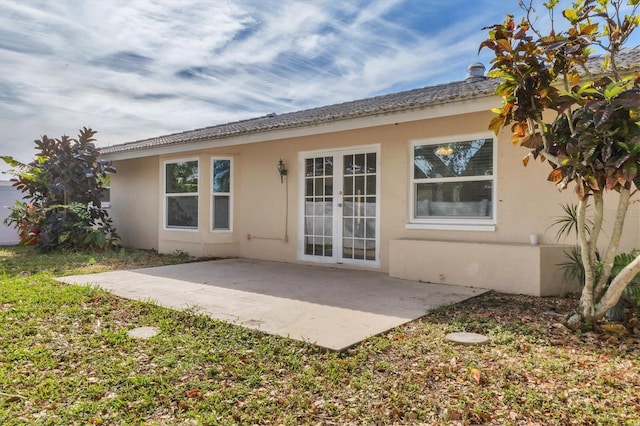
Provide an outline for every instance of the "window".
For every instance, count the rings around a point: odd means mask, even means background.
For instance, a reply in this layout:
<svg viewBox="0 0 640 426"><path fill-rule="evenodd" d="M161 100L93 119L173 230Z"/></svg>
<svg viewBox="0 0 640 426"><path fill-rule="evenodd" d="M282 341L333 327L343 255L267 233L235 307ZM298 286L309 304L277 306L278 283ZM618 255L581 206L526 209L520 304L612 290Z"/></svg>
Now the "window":
<svg viewBox="0 0 640 426"><path fill-rule="evenodd" d="M413 165L411 194L412 202L411 222L415 224L434 224L457 225L464 224L487 225L494 223L493 203L494 195L494 138L481 138L469 140L441 142L418 142L412 145L412 161Z"/></svg>
<svg viewBox="0 0 640 426"><path fill-rule="evenodd" d="M104 186L99 198L101 203L101 207L104 208L108 208L111 206L110 199L110 187L108 186Z"/></svg>
<svg viewBox="0 0 640 426"><path fill-rule="evenodd" d="M172 229L198 229L198 171L199 173L198 160L193 160L166 161L164 165L165 181L165 227Z"/></svg>
<svg viewBox="0 0 640 426"><path fill-rule="evenodd" d="M103 190L101 192L99 198L102 208L108 208L111 206L110 199L110 183L111 175L108 174L104 177L99 178Z"/></svg>
<svg viewBox="0 0 640 426"><path fill-rule="evenodd" d="M213 231L231 231L232 219L232 158L213 158L212 161L212 215L211 222Z"/></svg>

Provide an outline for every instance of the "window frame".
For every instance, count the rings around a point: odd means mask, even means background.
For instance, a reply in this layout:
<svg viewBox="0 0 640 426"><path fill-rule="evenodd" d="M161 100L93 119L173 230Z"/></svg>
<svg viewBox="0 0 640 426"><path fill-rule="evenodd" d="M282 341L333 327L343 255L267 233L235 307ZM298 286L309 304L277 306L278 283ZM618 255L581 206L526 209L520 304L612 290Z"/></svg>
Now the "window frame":
<svg viewBox="0 0 640 426"><path fill-rule="evenodd" d="M200 171L200 159L197 157L188 157L186 158L181 158L165 160L162 163L162 175L163 197L163 230L168 231L195 232L199 232L200 218L200 200L199 193L201 186ZM168 164L174 164L184 162L191 162L194 161L197 163L198 183L198 192L178 193L167 193L166 169ZM185 197L187 196L196 196L198 208L197 219L197 223L196 227L168 226L168 197Z"/></svg>
<svg viewBox="0 0 640 426"><path fill-rule="evenodd" d="M210 159L210 210L209 214L210 228L210 232L217 233L229 233L233 232L233 194L234 190L233 188L234 180L233 176L234 172L233 156L211 156ZM215 160L229 161L229 168L230 172L229 181L229 192L216 192L214 188L214 176L215 172L214 167ZM215 212L215 196L228 196L229 200L229 229L218 229L214 228L215 222L214 216Z"/></svg>
<svg viewBox="0 0 640 426"><path fill-rule="evenodd" d="M497 163L497 139L492 133L477 133L461 134L442 137L409 140L408 183L408 208L406 229L427 229L473 231L495 231L497 220ZM422 145L436 145L471 141L485 139L491 140L493 144L492 161L492 174L490 179L484 176L480 180L469 176L454 178L439 178L416 179L414 174L415 156L415 147ZM451 217L425 218L416 216L416 187L418 183L457 182L474 181L485 180L492 182L491 197L491 217L487 218Z"/></svg>

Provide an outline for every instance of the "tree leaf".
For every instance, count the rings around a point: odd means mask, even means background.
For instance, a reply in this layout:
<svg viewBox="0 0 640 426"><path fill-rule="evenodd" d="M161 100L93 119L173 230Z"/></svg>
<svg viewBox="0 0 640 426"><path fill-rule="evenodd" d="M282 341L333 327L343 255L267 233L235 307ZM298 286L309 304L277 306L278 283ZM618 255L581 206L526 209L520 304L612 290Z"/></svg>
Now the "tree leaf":
<svg viewBox="0 0 640 426"><path fill-rule="evenodd" d="M611 84L607 86L606 86L603 93L606 99L611 99L616 96L623 92L624 88L622 85L616 84Z"/></svg>
<svg viewBox="0 0 640 426"><path fill-rule="evenodd" d="M610 323L612 324L604 324L600 326L600 328L610 333L616 334L619 335L624 335L628 334L628 330L623 326L625 325L614 323Z"/></svg>
<svg viewBox="0 0 640 426"><path fill-rule="evenodd" d="M634 88L623 92L616 96L614 100L615 105L620 106L631 109L636 108L640 108L640 88Z"/></svg>
<svg viewBox="0 0 640 426"><path fill-rule="evenodd" d="M588 176L586 176L585 179L586 182L592 190L596 191L600 191L601 190L601 186L599 185L598 181L594 176L590 175Z"/></svg>
<svg viewBox="0 0 640 426"><path fill-rule="evenodd" d="M583 34L592 34L598 30L599 26L600 25L593 23L595 24L588 24L583 26L582 25L580 29Z"/></svg>
<svg viewBox="0 0 640 426"><path fill-rule="evenodd" d="M493 131L496 136L497 136L505 121L504 117L502 116L495 116L491 121L488 128Z"/></svg>
<svg viewBox="0 0 640 426"><path fill-rule="evenodd" d="M198 397L201 391L200 390L200 389L195 388L197 389L192 389L186 392L187 397L192 398Z"/></svg>
<svg viewBox="0 0 640 426"><path fill-rule="evenodd" d="M614 110L613 105L608 104L603 108L599 109L594 116L594 122L596 129L602 128L606 124L607 124Z"/></svg>
<svg viewBox="0 0 640 426"><path fill-rule="evenodd" d="M564 174L561 168L556 168L550 172L547 178L547 180L553 183L557 183L561 181L563 179L564 175Z"/></svg>
<svg viewBox="0 0 640 426"><path fill-rule="evenodd" d="M481 380L481 375L479 370L475 368L471 368L470 371L472 375L472 376L477 383L480 384Z"/></svg>
<svg viewBox="0 0 640 426"><path fill-rule="evenodd" d="M563 16L567 19L573 22L577 21L578 19L578 15L576 11L577 10L572 9L568 8L570 9L565 9L563 12Z"/></svg>
<svg viewBox="0 0 640 426"><path fill-rule="evenodd" d="M12 167L26 167L26 165L13 158L12 156L0 156L1 161L2 160L8 165Z"/></svg>
<svg viewBox="0 0 640 426"><path fill-rule="evenodd" d="M507 51L511 51L511 44L505 39L501 39L497 40L498 45L504 50Z"/></svg>
<svg viewBox="0 0 640 426"><path fill-rule="evenodd" d="M606 177L606 189L608 190L612 190L617 186L618 182L617 177L612 175Z"/></svg>
<svg viewBox="0 0 640 426"><path fill-rule="evenodd" d="M522 141L521 146L533 149L537 149L543 147L544 143L541 135L537 133L535 134L530 136L524 140Z"/></svg>

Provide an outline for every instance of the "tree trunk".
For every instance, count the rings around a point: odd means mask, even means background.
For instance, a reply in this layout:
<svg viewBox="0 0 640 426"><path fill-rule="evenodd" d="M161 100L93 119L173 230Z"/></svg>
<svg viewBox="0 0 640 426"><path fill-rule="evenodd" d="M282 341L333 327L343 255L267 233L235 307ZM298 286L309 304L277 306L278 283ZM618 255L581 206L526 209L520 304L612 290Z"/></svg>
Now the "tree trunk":
<svg viewBox="0 0 640 426"><path fill-rule="evenodd" d="M602 297L597 303L594 318L594 320L602 319L608 310L615 306L628 284L636 275L640 273L640 254L635 259L624 268L613 280Z"/></svg>
<svg viewBox="0 0 640 426"><path fill-rule="evenodd" d="M610 279L611 273L619 245L630 200L631 193L629 188L622 188L620 191L618 205L616 212L616 217L607 249L602 259L602 269L594 290L594 300L598 302Z"/></svg>
<svg viewBox="0 0 640 426"><path fill-rule="evenodd" d="M570 330L575 331L588 331L593 328L593 324L588 321L578 309L571 313L565 322L565 324Z"/></svg>
<svg viewBox="0 0 640 426"><path fill-rule="evenodd" d="M620 192L620 197L616 217L607 250L602 260L602 269L598 277L596 273L595 255L602 217L603 204L601 199L596 199L595 206L596 210L595 231L591 235L591 240L587 242L587 235L584 229L586 208L586 201L581 201L578 210L578 238L585 275L585 281L579 305L575 312L567 319L566 324L571 330L587 330L592 328L594 323L604 318L607 312L617 304L624 290L629 283L640 271L640 254L617 275L609 284L611 272L621 237L626 213L628 209L630 198L630 189L623 188Z"/></svg>
<svg viewBox="0 0 640 426"><path fill-rule="evenodd" d="M591 318L595 309L593 295L593 291L596 279L595 272L591 258L590 251L591 245L587 239L585 227L587 200L580 200L577 216L577 222L578 243L580 247L581 257L584 270L584 278L585 280L581 296L579 307L579 311L583 318Z"/></svg>
<svg viewBox="0 0 640 426"><path fill-rule="evenodd" d="M594 215L593 226L590 235L589 248L589 252L591 260L591 265L596 265L597 261L597 254L598 250L597 245L602 229L604 218L604 195L602 191L593 193L594 205Z"/></svg>

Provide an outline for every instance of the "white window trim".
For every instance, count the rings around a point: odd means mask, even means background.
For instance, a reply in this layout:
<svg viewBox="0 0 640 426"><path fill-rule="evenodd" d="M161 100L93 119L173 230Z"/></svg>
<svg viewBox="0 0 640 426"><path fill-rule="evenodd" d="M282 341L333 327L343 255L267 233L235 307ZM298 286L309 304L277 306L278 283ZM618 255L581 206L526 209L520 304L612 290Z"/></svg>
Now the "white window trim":
<svg viewBox="0 0 640 426"><path fill-rule="evenodd" d="M210 232L215 233L233 233L233 207L234 177L233 179L234 170L233 157L227 156L212 156L210 159L210 212L209 216L210 224ZM216 195L229 195L229 229L214 229L214 199ZM226 160L230 161L229 193L214 192L214 160Z"/></svg>
<svg viewBox="0 0 640 426"><path fill-rule="evenodd" d="M444 137L418 139L409 140L408 165L408 206L406 229L454 230L463 231L495 231L497 220L497 139L492 133L483 132L479 133L458 134ZM490 138L493 142L493 174L491 178L481 176L470 178L466 180L489 180L493 181L492 190L492 217L488 219L470 218L415 218L414 150L416 145L434 145ZM436 183L442 179L429 179L430 182Z"/></svg>
<svg viewBox="0 0 640 426"><path fill-rule="evenodd" d="M200 180L200 161L198 157L190 157L186 158L181 158L166 160L163 161L162 170L163 205L163 231L182 232L193 232L191 233L199 232L200 218L199 220L200 212L200 208L198 208L198 223L195 228L189 227L170 227L167 225L168 221L167 213L167 198L170 196L174 197L187 196L196 196L198 200L198 207L200 204L200 198L199 194L201 185ZM198 192L194 193L166 193L166 165L181 162L189 162L195 160L198 164Z"/></svg>

